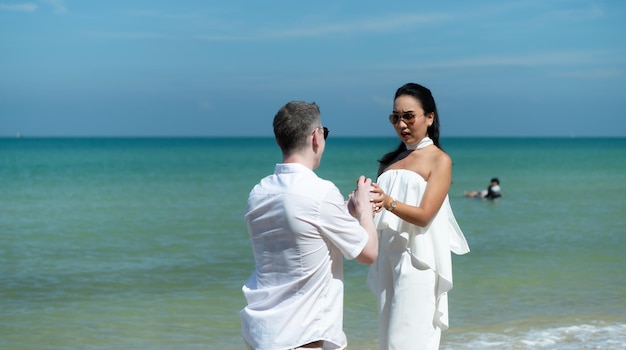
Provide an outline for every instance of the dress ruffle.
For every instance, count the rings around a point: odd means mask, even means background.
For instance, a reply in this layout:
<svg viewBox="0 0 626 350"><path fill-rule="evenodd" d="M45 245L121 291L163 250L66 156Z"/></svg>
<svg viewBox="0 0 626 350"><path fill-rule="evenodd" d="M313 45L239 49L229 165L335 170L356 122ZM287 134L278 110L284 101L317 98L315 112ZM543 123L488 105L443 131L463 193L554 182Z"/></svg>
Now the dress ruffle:
<svg viewBox="0 0 626 350"><path fill-rule="evenodd" d="M419 270L433 269L437 275L437 314L435 318L443 330L448 329L447 304L447 293L452 287L452 270L451 251L460 256L469 252L469 246L455 218L450 205L447 195L439 211L428 226L422 227L406 222L391 212L384 210L377 214L375 219L379 235L383 232L393 234L394 240L399 238L404 241L404 245L411 258L411 264ZM419 206L425 190L427 182L417 173L403 169L387 170L378 178L377 183L388 195L400 202L413 206ZM367 280L371 287L377 277L377 272L371 270Z"/></svg>

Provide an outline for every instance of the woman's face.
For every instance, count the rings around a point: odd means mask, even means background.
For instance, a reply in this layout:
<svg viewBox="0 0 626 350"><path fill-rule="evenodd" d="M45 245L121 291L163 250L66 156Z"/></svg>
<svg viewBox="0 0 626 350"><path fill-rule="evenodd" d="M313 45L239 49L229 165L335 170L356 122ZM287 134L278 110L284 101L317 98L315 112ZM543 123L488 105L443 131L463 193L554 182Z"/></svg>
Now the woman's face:
<svg viewBox="0 0 626 350"><path fill-rule="evenodd" d="M395 99L394 104L393 113L390 119L398 136L404 143L412 145L420 142L427 134L427 128L433 123L434 113L424 114L420 101L411 96L406 95L402 95ZM393 123L396 119L397 123Z"/></svg>

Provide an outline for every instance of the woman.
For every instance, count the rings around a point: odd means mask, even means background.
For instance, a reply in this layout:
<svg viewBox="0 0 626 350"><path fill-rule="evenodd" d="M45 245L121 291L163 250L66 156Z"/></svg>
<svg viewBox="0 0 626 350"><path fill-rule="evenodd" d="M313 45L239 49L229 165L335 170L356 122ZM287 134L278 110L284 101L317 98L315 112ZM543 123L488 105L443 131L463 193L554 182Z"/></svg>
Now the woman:
<svg viewBox="0 0 626 350"><path fill-rule="evenodd" d="M449 156L439 148L439 121L435 102L429 89L415 83L408 83L398 89L395 95L393 113L388 117L402 143L396 150L385 155L381 158L377 184L372 186L373 197L372 202L377 213L375 219L379 236L379 253L377 261L370 267L368 283L378 300L380 349L438 349L442 330L448 329L447 304L447 293L452 287L451 251L457 254L469 253L469 248L452 212L447 195L450 187L452 162Z"/></svg>

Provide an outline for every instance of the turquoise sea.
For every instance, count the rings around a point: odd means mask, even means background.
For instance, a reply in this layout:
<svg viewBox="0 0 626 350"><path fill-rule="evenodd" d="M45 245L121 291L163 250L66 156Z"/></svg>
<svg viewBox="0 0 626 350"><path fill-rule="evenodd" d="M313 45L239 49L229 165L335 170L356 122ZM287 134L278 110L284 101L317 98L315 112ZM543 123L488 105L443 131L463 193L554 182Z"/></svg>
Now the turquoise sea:
<svg viewBox="0 0 626 350"><path fill-rule="evenodd" d="M260 178L270 173L282 157L272 138L5 138L0 140L0 350L52 349L242 349L238 313L245 303L240 287L254 267L243 216L248 192ZM450 294L450 330L444 333L441 349L625 349L626 341L626 138L443 138L442 145L453 159L453 183L449 194L452 207L473 251L466 256L454 256L454 288ZM359 175L376 176L377 158L397 145L396 138L337 138L331 134L318 175L335 182L346 197ZM351 349L377 349L375 299L365 286L367 267L352 261L346 262L345 328ZM491 177L499 176L505 197L495 201L464 198L463 191L485 188Z"/></svg>

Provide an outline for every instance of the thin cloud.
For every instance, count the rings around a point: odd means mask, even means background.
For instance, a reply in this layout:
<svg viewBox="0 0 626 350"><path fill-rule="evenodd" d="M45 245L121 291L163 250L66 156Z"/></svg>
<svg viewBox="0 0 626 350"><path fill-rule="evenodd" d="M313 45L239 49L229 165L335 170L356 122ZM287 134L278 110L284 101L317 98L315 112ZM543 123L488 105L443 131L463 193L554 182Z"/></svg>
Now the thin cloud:
<svg viewBox="0 0 626 350"><path fill-rule="evenodd" d="M371 100L375 105L383 107L389 107L390 103L391 104L389 96L384 97L378 96L373 96L372 95Z"/></svg>
<svg viewBox="0 0 626 350"><path fill-rule="evenodd" d="M329 23L311 26L300 26L288 28L263 28L249 29L244 33L231 33L225 32L195 36L199 39L210 41L249 41L274 40L296 38L306 38L327 37L335 35L343 35L364 34L382 32L388 32L418 25L435 23L439 24L454 21L475 21L479 18L500 18L503 13L511 13L528 8L520 3L513 6L509 5L493 6L481 9L473 8L467 12L459 13L419 13L399 14L378 18L364 18L347 22ZM547 12L539 16L538 20L551 21L581 21L596 20L605 16L605 10L598 6L586 8Z"/></svg>
<svg viewBox="0 0 626 350"><path fill-rule="evenodd" d="M67 8L65 4L64 0L41 0L42 2L47 4L50 5L55 13L65 13L67 12Z"/></svg>
<svg viewBox="0 0 626 350"><path fill-rule="evenodd" d="M199 101L198 104L199 109L206 111L213 110L215 106L214 105L214 104L208 101Z"/></svg>
<svg viewBox="0 0 626 350"><path fill-rule="evenodd" d="M140 32L90 32L86 34L91 37L110 39L124 39L128 40L147 39L173 39L177 37L167 34L158 33Z"/></svg>
<svg viewBox="0 0 626 350"><path fill-rule="evenodd" d="M554 72L549 75L554 76L552 77L567 78L597 79L600 80L619 78L624 77L625 73L623 70L617 69L590 69L588 70L571 71L559 72Z"/></svg>
<svg viewBox="0 0 626 350"><path fill-rule="evenodd" d="M0 3L0 11L6 11L27 12L32 12L37 11L38 7L36 4L30 3L12 4L8 4Z"/></svg>
<svg viewBox="0 0 626 350"><path fill-rule="evenodd" d="M509 56L489 56L477 57L417 64L421 68L443 68L447 69L454 68L465 68L503 66L556 66L591 64L604 64L614 62L620 63L623 59L616 59L614 53L598 51L594 52L581 51L579 52L561 52L533 54ZM400 67L394 65L398 68L404 69L409 68L415 68L415 65Z"/></svg>
<svg viewBox="0 0 626 350"><path fill-rule="evenodd" d="M234 34L198 35L198 39L214 41L246 41L269 40L292 38L301 38L324 37L342 34L340 35L362 34L376 32L387 32L415 25L431 23L439 23L452 20L453 16L442 14L402 14L380 18L367 18L356 21L326 24L308 27L287 28L264 30L260 30L256 33L244 34Z"/></svg>
<svg viewBox="0 0 626 350"><path fill-rule="evenodd" d="M131 12L132 15L144 17L148 17L160 19L189 19L201 17L197 14L188 14L182 13L178 14L164 13L155 11L143 10L139 10Z"/></svg>
<svg viewBox="0 0 626 350"><path fill-rule="evenodd" d="M576 9L556 11L550 12L541 17L548 21L552 22L561 20L564 21L582 21L595 20L601 18L605 15L604 9L596 5L589 8L583 9Z"/></svg>

